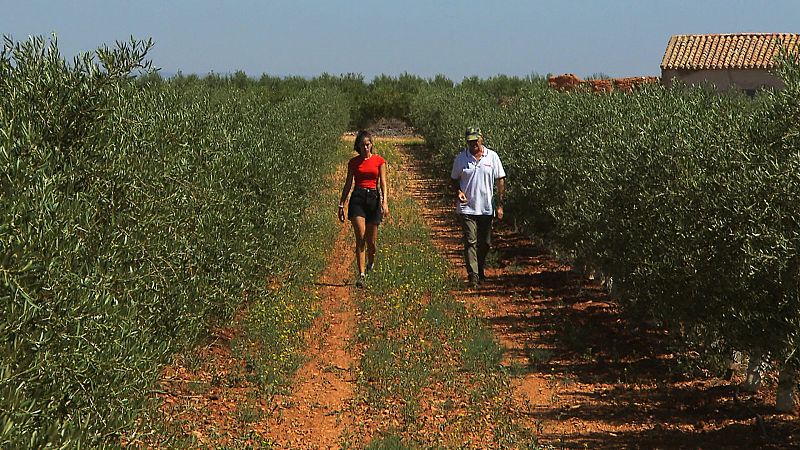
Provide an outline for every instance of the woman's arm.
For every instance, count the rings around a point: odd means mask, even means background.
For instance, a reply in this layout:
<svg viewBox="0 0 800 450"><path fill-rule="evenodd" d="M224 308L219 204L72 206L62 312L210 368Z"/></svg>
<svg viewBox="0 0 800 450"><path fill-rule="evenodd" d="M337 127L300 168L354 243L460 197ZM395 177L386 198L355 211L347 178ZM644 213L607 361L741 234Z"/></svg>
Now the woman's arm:
<svg viewBox="0 0 800 450"><path fill-rule="evenodd" d="M383 215L387 215L389 213L388 202L388 176L386 167L387 163L383 162L379 167L380 190L382 198L381 199L381 206Z"/></svg>
<svg viewBox="0 0 800 450"><path fill-rule="evenodd" d="M350 192L354 176L348 164L347 174L344 187L343 187L338 206L338 217L341 222L344 222L345 215L344 212L344 205Z"/></svg>

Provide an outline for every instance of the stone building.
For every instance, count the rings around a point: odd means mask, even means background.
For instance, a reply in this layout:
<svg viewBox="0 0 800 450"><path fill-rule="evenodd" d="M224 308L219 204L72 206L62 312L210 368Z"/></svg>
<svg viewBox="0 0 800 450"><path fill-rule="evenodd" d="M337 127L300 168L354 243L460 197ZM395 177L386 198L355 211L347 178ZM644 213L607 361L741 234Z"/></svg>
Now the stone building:
<svg viewBox="0 0 800 450"><path fill-rule="evenodd" d="M735 34L692 35L676 35L671 37L661 63L662 83L669 88L676 79L688 84L711 83L718 92L730 89L740 89L752 94L757 90L766 87L779 89L783 87L782 81L770 72L776 67L775 59L782 45L792 53L800 53L800 34L776 33L739 33Z"/></svg>

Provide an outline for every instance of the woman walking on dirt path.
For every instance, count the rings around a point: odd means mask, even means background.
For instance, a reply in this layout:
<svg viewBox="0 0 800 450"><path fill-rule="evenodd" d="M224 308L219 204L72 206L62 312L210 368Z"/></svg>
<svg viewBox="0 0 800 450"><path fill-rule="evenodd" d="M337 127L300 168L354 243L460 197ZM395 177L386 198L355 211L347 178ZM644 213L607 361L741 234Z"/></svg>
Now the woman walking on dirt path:
<svg viewBox="0 0 800 450"><path fill-rule="evenodd" d="M384 215L388 215L388 185L386 165L385 159L373 152L373 143L371 134L363 130L358 132L354 145L354 150L360 154L350 159L348 163L347 175L338 206L338 218L343 223L345 219L344 205L355 181L355 185L348 206L347 217L352 223L356 241L355 252L359 274L355 283L357 287L363 287L366 276L374 267L377 245L378 227Z"/></svg>

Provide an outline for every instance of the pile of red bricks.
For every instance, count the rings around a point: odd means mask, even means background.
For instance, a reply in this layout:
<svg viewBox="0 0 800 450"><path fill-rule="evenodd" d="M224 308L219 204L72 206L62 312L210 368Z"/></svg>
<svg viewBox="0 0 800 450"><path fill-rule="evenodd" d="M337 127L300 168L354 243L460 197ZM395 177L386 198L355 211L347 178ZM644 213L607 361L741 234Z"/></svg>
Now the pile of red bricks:
<svg viewBox="0 0 800 450"><path fill-rule="evenodd" d="M581 87L587 87L592 92L611 92L615 91L625 92L629 92L638 87L645 84L660 83L660 78L651 76L633 77L606 79L589 80L585 81L573 74L565 74L557 76L552 76L548 77L548 84L553 88L562 91L567 91Z"/></svg>
<svg viewBox="0 0 800 450"><path fill-rule="evenodd" d="M644 76L640 77L635 77L617 78L613 79L615 89L624 92L629 92L638 87L645 84L651 84L660 83L661 81L660 77L648 76Z"/></svg>

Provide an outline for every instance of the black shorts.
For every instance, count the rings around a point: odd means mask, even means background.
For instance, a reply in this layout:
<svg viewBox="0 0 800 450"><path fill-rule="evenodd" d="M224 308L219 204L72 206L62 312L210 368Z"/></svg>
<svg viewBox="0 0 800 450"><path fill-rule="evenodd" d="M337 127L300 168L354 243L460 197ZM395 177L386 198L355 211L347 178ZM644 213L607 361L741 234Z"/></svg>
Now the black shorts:
<svg viewBox="0 0 800 450"><path fill-rule="evenodd" d="M366 223L375 224L380 224L382 217L382 211L379 192L377 189L355 188L351 195L348 208L348 219L352 219L355 217L364 217Z"/></svg>

